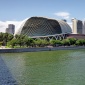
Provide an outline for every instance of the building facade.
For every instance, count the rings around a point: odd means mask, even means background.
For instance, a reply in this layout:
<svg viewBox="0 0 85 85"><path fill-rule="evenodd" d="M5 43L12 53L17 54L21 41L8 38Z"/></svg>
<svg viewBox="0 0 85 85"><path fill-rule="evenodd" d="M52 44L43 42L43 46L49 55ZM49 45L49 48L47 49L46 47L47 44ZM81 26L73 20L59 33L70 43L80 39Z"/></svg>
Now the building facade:
<svg viewBox="0 0 85 85"><path fill-rule="evenodd" d="M32 17L30 18L25 20L20 26L15 34L21 34L26 35L32 38L46 38L46 37L50 39L53 38L57 39L60 37L58 36L65 37L63 35L65 34L72 33L72 31L70 27L65 21L61 20L57 20L43 17Z"/></svg>
<svg viewBox="0 0 85 85"><path fill-rule="evenodd" d="M83 34L85 34L85 20L83 23Z"/></svg>
<svg viewBox="0 0 85 85"><path fill-rule="evenodd" d="M73 34L83 34L83 22L80 20L78 20L74 18L73 20L72 18L72 28Z"/></svg>
<svg viewBox="0 0 85 85"><path fill-rule="evenodd" d="M15 32L15 25L11 24L9 24L7 29L6 27L6 33L14 34Z"/></svg>

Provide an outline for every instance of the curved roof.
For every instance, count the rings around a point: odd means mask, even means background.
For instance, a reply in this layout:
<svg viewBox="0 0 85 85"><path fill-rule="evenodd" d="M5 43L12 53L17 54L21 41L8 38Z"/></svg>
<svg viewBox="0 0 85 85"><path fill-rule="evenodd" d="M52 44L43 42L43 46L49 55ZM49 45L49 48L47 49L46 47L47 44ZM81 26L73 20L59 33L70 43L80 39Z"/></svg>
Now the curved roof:
<svg viewBox="0 0 85 85"><path fill-rule="evenodd" d="M59 23L61 27L62 31L62 33L71 33L72 32L71 28L66 22L62 20L58 20Z"/></svg>
<svg viewBox="0 0 85 85"><path fill-rule="evenodd" d="M26 22L29 18L27 18L21 22L17 28L16 32L14 33L16 34L20 34L23 27Z"/></svg>
<svg viewBox="0 0 85 85"><path fill-rule="evenodd" d="M28 20L28 18L23 21L19 26L19 28L18 26L19 30L17 30L15 34L22 34L27 35L31 37L36 36L45 36L49 35L62 34L71 33L72 31L70 27L67 23L62 20L56 20L42 17L33 17L29 18Z"/></svg>

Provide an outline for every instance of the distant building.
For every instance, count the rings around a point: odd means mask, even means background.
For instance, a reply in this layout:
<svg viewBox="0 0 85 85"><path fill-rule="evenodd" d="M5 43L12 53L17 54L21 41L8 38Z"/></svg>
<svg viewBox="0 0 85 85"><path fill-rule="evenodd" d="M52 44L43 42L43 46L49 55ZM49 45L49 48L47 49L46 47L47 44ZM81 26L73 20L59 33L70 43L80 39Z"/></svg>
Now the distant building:
<svg viewBox="0 0 85 85"><path fill-rule="evenodd" d="M7 29L6 27L6 33L10 32L9 31L8 27Z"/></svg>
<svg viewBox="0 0 85 85"><path fill-rule="evenodd" d="M11 24L9 24L7 29L6 27L6 33L14 34L15 32L15 25Z"/></svg>
<svg viewBox="0 0 85 85"><path fill-rule="evenodd" d="M83 34L85 34L85 20L83 23Z"/></svg>
<svg viewBox="0 0 85 85"><path fill-rule="evenodd" d="M83 22L80 20L78 20L74 18L73 20L72 18L72 24L73 34L83 34Z"/></svg>

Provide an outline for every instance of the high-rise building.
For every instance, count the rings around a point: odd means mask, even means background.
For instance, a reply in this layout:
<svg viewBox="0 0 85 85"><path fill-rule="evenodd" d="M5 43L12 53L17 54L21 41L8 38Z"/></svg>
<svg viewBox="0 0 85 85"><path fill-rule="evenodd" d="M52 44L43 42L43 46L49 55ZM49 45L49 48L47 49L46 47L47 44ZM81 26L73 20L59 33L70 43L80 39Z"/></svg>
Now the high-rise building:
<svg viewBox="0 0 85 85"><path fill-rule="evenodd" d="M83 23L83 34L85 34L85 20Z"/></svg>
<svg viewBox="0 0 85 85"><path fill-rule="evenodd" d="M14 34L15 32L15 25L11 24L9 24L7 29L6 27L6 33Z"/></svg>
<svg viewBox="0 0 85 85"><path fill-rule="evenodd" d="M73 20L72 18L72 24L73 34L83 34L83 22L80 20L78 20L74 18Z"/></svg>

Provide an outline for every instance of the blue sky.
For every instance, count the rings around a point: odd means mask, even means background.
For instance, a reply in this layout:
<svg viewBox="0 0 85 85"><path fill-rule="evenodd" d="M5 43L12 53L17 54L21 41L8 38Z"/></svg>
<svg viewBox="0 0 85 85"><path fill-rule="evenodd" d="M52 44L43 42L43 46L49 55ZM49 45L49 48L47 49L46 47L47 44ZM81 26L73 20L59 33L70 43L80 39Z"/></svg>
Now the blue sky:
<svg viewBox="0 0 85 85"><path fill-rule="evenodd" d="M0 25L0 29L1 29L0 32L2 30L1 27L3 27L4 24L4 22L8 24L8 21L10 24L11 20L13 24L13 22L17 22L16 23L21 21L25 19L26 18L28 18L34 16L40 16L52 18L59 19L67 19L69 23L70 21L71 23L71 19L74 18L76 18L82 20L84 20L85 18L85 0L0 0L0 24L3 24L3 25Z"/></svg>
<svg viewBox="0 0 85 85"><path fill-rule="evenodd" d="M6 21L7 20L22 20L28 17L35 16L45 16L53 18L61 18L56 16L55 17L54 13L63 12L68 12L72 18L74 17L80 19L84 19L85 17L85 7L84 9L85 5L85 0L0 0L0 20Z"/></svg>

